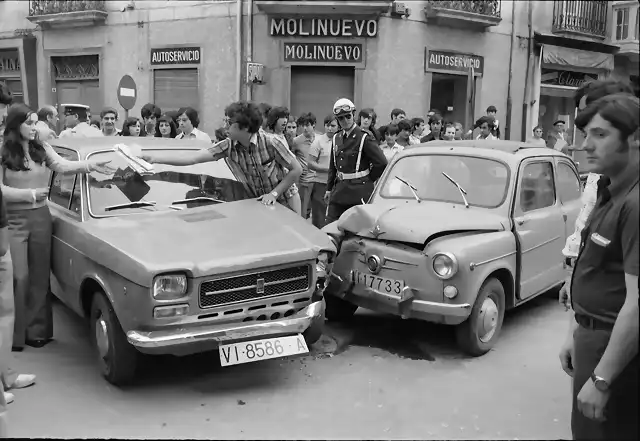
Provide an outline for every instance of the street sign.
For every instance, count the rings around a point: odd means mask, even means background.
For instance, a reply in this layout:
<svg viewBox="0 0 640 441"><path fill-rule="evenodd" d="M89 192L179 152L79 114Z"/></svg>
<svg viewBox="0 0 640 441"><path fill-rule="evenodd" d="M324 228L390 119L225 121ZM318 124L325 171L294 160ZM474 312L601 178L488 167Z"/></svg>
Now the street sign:
<svg viewBox="0 0 640 441"><path fill-rule="evenodd" d="M124 75L121 79L118 85L117 94L118 102L124 109L128 111L134 107L137 99L137 87L135 82L132 77L128 75Z"/></svg>

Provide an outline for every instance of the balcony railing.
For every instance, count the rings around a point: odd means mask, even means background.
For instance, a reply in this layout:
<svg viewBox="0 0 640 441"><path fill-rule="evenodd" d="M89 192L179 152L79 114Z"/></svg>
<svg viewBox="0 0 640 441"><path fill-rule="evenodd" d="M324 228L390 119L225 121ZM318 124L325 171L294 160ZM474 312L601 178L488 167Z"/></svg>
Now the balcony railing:
<svg viewBox="0 0 640 441"><path fill-rule="evenodd" d="M86 26L103 23L105 22L107 16L105 0L29 0L29 21L40 25L45 28L58 27L69 27Z"/></svg>
<svg viewBox="0 0 640 441"><path fill-rule="evenodd" d="M423 9L428 23L444 26L468 29L473 28L484 30L489 27L498 25L501 20L501 0L478 0L474 1L470 0L427 0L427 6Z"/></svg>
<svg viewBox="0 0 640 441"><path fill-rule="evenodd" d="M582 36L604 40L606 36L607 26L608 2L605 0L555 0L554 4L553 25L552 29L554 33L561 33L576 34Z"/></svg>

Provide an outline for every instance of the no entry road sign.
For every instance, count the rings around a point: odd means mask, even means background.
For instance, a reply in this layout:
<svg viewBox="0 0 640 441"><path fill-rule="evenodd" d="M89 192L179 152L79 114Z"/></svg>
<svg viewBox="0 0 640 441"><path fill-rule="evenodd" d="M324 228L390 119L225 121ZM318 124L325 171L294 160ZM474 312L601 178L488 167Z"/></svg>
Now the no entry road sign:
<svg viewBox="0 0 640 441"><path fill-rule="evenodd" d="M135 105L137 98L137 87L135 82L132 77L128 75L124 75L121 79L118 85L117 93L117 97L120 105L127 111L132 109Z"/></svg>

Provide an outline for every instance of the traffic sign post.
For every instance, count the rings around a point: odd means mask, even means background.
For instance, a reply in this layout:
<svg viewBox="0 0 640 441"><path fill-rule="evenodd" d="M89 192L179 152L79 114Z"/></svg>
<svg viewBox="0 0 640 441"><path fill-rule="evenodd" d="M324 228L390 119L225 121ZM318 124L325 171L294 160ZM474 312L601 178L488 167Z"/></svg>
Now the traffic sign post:
<svg viewBox="0 0 640 441"><path fill-rule="evenodd" d="M135 105L137 98L137 86L133 78L129 75L124 75L121 79L118 85L117 94L118 101L121 106L125 109L125 120L128 116L128 111L132 109Z"/></svg>

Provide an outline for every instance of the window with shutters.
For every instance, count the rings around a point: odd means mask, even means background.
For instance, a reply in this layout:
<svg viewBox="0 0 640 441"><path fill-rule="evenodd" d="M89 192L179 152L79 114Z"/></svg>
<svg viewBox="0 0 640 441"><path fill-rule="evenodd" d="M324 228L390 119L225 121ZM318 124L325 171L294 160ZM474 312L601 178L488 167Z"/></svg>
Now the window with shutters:
<svg viewBox="0 0 640 441"><path fill-rule="evenodd" d="M182 68L180 69L158 69L154 70L154 103L165 112L171 110L177 110L182 107L191 107L199 111L198 74L198 69Z"/></svg>

